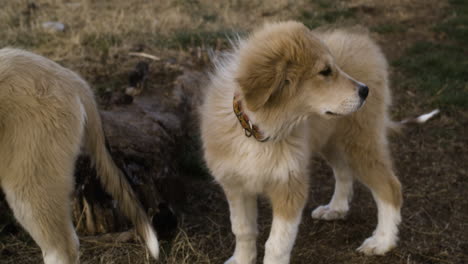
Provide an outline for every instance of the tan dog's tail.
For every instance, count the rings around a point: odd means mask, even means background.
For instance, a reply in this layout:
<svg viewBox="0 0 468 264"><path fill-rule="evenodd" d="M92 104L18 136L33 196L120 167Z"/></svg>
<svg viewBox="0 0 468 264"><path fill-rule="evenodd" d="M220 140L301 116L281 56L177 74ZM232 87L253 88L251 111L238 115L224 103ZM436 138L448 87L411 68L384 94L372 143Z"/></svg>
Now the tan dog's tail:
<svg viewBox="0 0 468 264"><path fill-rule="evenodd" d="M120 209L131 221L135 226L137 232L145 242L150 254L157 260L159 253L159 243L155 232L145 212L122 171L116 166L105 146L105 140L100 117L92 94L88 94L84 96L84 104L87 115L86 134L86 146L96 167L97 173L104 188L118 203Z"/></svg>
<svg viewBox="0 0 468 264"><path fill-rule="evenodd" d="M426 113L416 117L412 117L406 118L400 121L391 121L389 126L390 130L391 130L398 133L400 132L402 127L408 124L420 124L424 123L439 113L440 112L439 108L434 110L428 113Z"/></svg>

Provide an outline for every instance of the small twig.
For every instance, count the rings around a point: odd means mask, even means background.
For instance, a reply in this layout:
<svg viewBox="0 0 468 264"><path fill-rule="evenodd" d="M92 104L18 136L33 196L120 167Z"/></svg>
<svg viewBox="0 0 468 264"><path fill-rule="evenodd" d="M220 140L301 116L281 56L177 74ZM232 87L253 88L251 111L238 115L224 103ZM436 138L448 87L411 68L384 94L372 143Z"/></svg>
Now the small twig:
<svg viewBox="0 0 468 264"><path fill-rule="evenodd" d="M158 57L150 54L139 52L130 52L129 55L132 56L137 56L151 59L155 61L159 61L162 60Z"/></svg>
<svg viewBox="0 0 468 264"><path fill-rule="evenodd" d="M79 230L84 214L87 206L87 203L84 203L84 205L78 221L76 226L76 230Z"/></svg>

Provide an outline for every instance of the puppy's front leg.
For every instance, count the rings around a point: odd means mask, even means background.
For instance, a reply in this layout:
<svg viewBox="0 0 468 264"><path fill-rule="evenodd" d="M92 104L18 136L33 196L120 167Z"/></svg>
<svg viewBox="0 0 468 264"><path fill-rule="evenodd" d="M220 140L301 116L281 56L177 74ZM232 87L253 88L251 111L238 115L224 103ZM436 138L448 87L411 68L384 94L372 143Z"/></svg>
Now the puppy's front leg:
<svg viewBox="0 0 468 264"><path fill-rule="evenodd" d="M257 227L257 204L256 195L243 192L239 190L235 190L224 187L224 188L230 209L230 216L232 231L236 238L235 250L233 256L224 263L227 264L255 264L257 255L256 246L256 240L258 232Z"/></svg>
<svg viewBox="0 0 468 264"><path fill-rule="evenodd" d="M266 243L265 249L264 264L285 264L289 263L291 251L295 241L304 206L307 199L308 187L307 177L294 175L290 175L289 180L284 183L276 184L268 189L267 193L271 201L273 210L273 220L269 238Z"/></svg>

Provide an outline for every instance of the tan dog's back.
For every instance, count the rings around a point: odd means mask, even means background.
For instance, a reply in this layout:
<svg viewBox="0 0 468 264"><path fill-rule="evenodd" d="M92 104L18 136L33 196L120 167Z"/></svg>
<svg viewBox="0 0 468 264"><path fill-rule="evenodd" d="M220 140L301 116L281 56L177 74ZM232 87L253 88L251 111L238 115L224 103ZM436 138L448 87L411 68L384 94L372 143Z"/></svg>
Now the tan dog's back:
<svg viewBox="0 0 468 264"><path fill-rule="evenodd" d="M60 88L75 87L77 79L67 71L49 71L56 66L35 56L34 57L16 50L0 50L0 120L1 124L0 157L1 185L7 200L17 219L31 235L41 248L46 263L75 263L78 258L78 240L72 227L69 201L73 185L73 176L74 162L79 152L86 114L78 96ZM56 78L62 76L67 78Z"/></svg>
<svg viewBox="0 0 468 264"><path fill-rule="evenodd" d="M94 159L98 173L105 189L118 201L123 211L136 226L138 233L143 237L154 257L158 256L158 242L146 215L121 172L115 165L105 147L101 123L91 90L86 83L78 75L43 57L24 51L13 49L1 49L0 57L0 183L9 204L18 220L41 248L45 263L76 263L78 259L78 240L72 225L70 207L70 197L74 184L73 173L76 159L84 138L86 148Z"/></svg>

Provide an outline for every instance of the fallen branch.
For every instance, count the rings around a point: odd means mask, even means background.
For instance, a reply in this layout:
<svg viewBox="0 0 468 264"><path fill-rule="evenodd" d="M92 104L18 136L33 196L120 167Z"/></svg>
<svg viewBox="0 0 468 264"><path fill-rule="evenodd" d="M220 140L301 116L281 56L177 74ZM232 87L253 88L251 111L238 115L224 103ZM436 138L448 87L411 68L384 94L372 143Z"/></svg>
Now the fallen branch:
<svg viewBox="0 0 468 264"><path fill-rule="evenodd" d="M158 57L150 54L139 52L130 52L129 55L132 56L137 56L151 59L155 61L159 61L162 60Z"/></svg>

